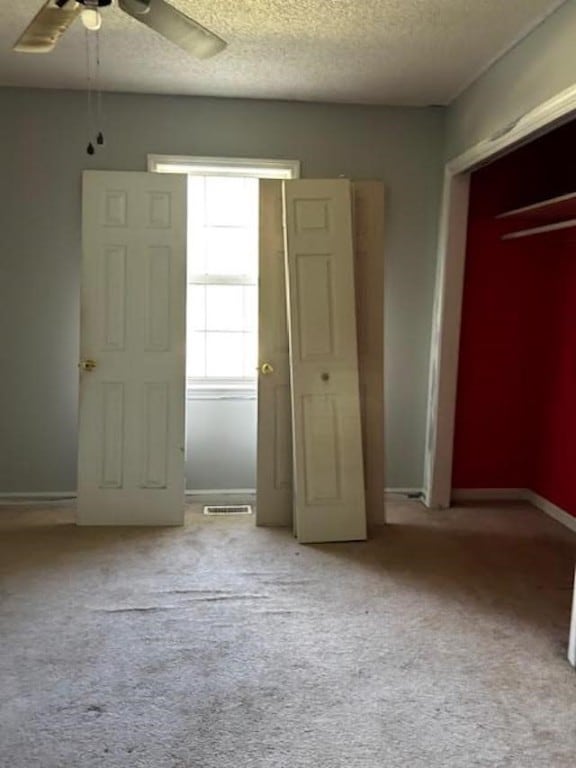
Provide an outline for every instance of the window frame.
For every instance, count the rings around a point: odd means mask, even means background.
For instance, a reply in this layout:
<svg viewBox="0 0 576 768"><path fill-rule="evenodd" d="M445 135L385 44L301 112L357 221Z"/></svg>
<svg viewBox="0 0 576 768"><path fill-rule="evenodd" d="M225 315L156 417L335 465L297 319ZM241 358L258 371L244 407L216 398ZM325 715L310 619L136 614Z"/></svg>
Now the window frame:
<svg viewBox="0 0 576 768"><path fill-rule="evenodd" d="M160 173L175 173L198 176L245 177L261 179L275 179L286 180L300 178L301 164L299 160L212 157L173 155L149 154L147 160L147 172ZM253 379L220 377L190 377L186 376L186 390L188 399L255 399L257 390L257 375ZM219 284L218 276L207 275L204 284ZM222 284L234 284L234 276L230 279L220 276ZM238 279L238 284L247 284Z"/></svg>
<svg viewBox="0 0 576 768"><path fill-rule="evenodd" d="M174 155L149 154L147 160L148 172L191 174L203 176L237 176L264 179L282 179L286 180L300 178L301 164L300 160L209 157Z"/></svg>

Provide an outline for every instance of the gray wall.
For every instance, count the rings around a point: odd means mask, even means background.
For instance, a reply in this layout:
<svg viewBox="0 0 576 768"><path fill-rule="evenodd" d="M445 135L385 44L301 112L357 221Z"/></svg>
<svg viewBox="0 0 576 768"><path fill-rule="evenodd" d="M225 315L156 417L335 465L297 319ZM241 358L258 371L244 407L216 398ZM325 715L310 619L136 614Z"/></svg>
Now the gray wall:
<svg viewBox="0 0 576 768"><path fill-rule="evenodd" d="M446 129L446 157L451 158L483 140L490 138L535 107L576 83L576 0L569 0L528 36L498 61L451 105L448 113Z"/></svg>
<svg viewBox="0 0 576 768"><path fill-rule="evenodd" d="M186 487L191 490L237 489L250 490L256 488L257 407L257 399L227 399L222 400L192 399L187 401Z"/></svg>
<svg viewBox="0 0 576 768"><path fill-rule="evenodd" d="M107 146L93 158L86 156L86 95L80 92L16 89L0 89L0 407L0 492L62 491L75 488L80 241L80 181L82 169L145 170L147 153L290 158L301 159L304 177L382 178L387 186L385 335L387 419L387 486L421 486L424 449L427 376L443 139L443 110L373 107L113 94L105 96ZM205 478L202 487L213 487Z"/></svg>

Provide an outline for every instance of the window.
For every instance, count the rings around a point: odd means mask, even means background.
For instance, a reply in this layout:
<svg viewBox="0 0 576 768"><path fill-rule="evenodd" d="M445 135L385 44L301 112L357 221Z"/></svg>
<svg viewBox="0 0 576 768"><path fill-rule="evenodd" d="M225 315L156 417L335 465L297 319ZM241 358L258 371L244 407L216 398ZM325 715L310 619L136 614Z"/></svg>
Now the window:
<svg viewBox="0 0 576 768"><path fill-rule="evenodd" d="M196 392L227 390L253 392L256 387L256 371L258 363L258 243L259 178L291 179L300 176L300 161L148 155L148 170L154 172L188 174L187 374L189 390Z"/></svg>
<svg viewBox="0 0 576 768"><path fill-rule="evenodd" d="M254 178L190 175L188 186L188 312L187 373L190 384L215 386L219 384L254 387L256 379L257 349L258 191L258 180Z"/></svg>

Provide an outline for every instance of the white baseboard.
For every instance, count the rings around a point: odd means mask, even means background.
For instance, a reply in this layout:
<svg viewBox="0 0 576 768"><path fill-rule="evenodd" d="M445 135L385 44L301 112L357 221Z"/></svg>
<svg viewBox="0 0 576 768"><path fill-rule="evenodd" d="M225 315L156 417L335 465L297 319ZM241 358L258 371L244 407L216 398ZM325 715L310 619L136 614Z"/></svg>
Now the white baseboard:
<svg viewBox="0 0 576 768"><path fill-rule="evenodd" d="M44 502L58 502L63 501L74 500L78 497L76 491L64 491L60 492L0 492L0 505L14 505Z"/></svg>
<svg viewBox="0 0 576 768"><path fill-rule="evenodd" d="M63 491L61 492L0 492L0 505L22 505L43 502L57 502L77 499L77 491ZM253 501L256 495L256 489L249 488L247 489L211 489L187 490L185 493L186 498L192 500L200 502L204 500L208 501L212 501L217 497L227 499L232 498L237 499L241 498Z"/></svg>
<svg viewBox="0 0 576 768"><path fill-rule="evenodd" d="M576 518L558 506L530 490L525 490L525 500L571 530L576 533Z"/></svg>
<svg viewBox="0 0 576 768"><path fill-rule="evenodd" d="M423 494L423 488L393 487L385 487L384 492L386 497L390 497L403 496L401 497L413 496Z"/></svg>
<svg viewBox="0 0 576 768"><path fill-rule="evenodd" d="M212 503L217 499L228 502L241 503L254 503L256 499L256 489L250 488L248 489L209 489L187 490L185 494L188 501L195 503Z"/></svg>
<svg viewBox="0 0 576 768"><path fill-rule="evenodd" d="M487 501L522 500L526 500L526 496L527 490L522 488L482 488L478 489L453 489L451 495L452 501Z"/></svg>
<svg viewBox="0 0 576 768"><path fill-rule="evenodd" d="M491 489L453 489L452 494L452 500L456 502L461 501L525 501L554 519L572 531L576 533L576 518L561 508L540 495L526 488L495 488Z"/></svg>

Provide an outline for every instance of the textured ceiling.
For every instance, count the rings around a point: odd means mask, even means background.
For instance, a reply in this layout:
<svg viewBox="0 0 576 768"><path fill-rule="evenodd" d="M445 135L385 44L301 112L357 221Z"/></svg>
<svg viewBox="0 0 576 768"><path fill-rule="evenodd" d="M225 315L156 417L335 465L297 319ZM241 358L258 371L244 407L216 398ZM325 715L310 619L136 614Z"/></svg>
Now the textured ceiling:
<svg viewBox="0 0 576 768"><path fill-rule="evenodd" d="M400 105L447 104L499 56L560 5L564 0L172 0L172 4L185 11L229 41L229 47L217 57L199 63L115 7L103 9L104 22L101 34L102 86L107 90ZM84 31L79 21L68 31L54 52L44 56L12 53L11 47L44 0L0 0L0 85L78 88L86 87Z"/></svg>

